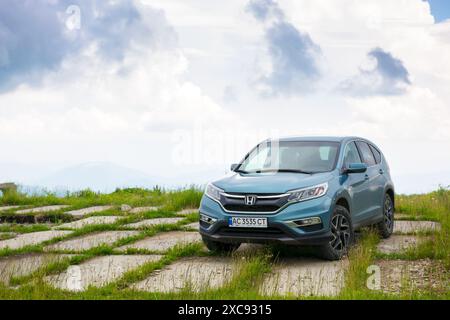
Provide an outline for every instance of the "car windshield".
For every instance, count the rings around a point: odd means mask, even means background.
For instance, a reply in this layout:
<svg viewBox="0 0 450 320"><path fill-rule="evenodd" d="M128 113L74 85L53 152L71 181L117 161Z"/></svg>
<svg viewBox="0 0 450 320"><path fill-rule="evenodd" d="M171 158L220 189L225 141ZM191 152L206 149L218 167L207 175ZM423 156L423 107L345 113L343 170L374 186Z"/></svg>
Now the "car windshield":
<svg viewBox="0 0 450 320"><path fill-rule="evenodd" d="M260 144L256 147L246 156L244 160L237 168L237 172L247 173L280 172L317 173L330 171L334 169L340 144L336 142L314 141L269 141Z"/></svg>

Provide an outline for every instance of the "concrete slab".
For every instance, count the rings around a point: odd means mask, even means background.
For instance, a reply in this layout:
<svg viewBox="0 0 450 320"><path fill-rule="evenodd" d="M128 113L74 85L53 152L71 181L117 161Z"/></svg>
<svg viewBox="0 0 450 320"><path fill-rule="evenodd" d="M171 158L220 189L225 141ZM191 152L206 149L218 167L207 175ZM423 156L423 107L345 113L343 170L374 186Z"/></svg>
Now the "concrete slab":
<svg viewBox="0 0 450 320"><path fill-rule="evenodd" d="M54 205L50 206L46 206L33 208L21 210L14 212L17 214L44 213L58 211L70 207L67 205Z"/></svg>
<svg viewBox="0 0 450 320"><path fill-rule="evenodd" d="M129 212L132 208L131 206L126 204L122 204L120 208L121 211L124 212Z"/></svg>
<svg viewBox="0 0 450 320"><path fill-rule="evenodd" d="M181 216L185 216L189 215L193 213L198 213L198 208L188 208L177 212L176 214Z"/></svg>
<svg viewBox="0 0 450 320"><path fill-rule="evenodd" d="M129 213L134 214L146 212L157 211L162 207L153 206L149 206L151 207L137 207L130 210Z"/></svg>
<svg viewBox="0 0 450 320"><path fill-rule="evenodd" d="M125 251L128 249L139 249L152 251L159 252L163 252L172 248L176 246L176 245L180 245L197 242L201 241L201 237L199 233L195 232L174 231L172 232L167 232L156 234L155 236L144 239L128 245L123 246L118 248L118 250Z"/></svg>
<svg viewBox="0 0 450 320"><path fill-rule="evenodd" d="M8 284L12 277L19 277L28 275L38 270L46 265L66 259L71 257L71 255L43 254L26 254L28 255L13 256L4 258L0 258L0 283Z"/></svg>
<svg viewBox="0 0 450 320"><path fill-rule="evenodd" d="M15 249L19 249L23 247L32 245L36 245L41 243L52 239L69 235L73 231L41 231L43 232L38 232L23 234L16 236L15 238L2 241L0 241L0 249L8 248L13 250Z"/></svg>
<svg viewBox="0 0 450 320"><path fill-rule="evenodd" d="M157 218L153 219L149 219L143 220L138 222L125 225L124 227L135 229L140 229L157 225L168 224L175 224L184 219L182 218Z"/></svg>
<svg viewBox="0 0 450 320"><path fill-rule="evenodd" d="M22 206L0 206L0 212L2 212L6 211L20 208Z"/></svg>
<svg viewBox="0 0 450 320"><path fill-rule="evenodd" d="M117 241L129 237L138 235L140 233L137 231L109 231L105 232L90 234L89 235L71 239L54 244L46 247L45 251L57 250L72 251L82 251L87 250L103 245L111 245Z"/></svg>
<svg viewBox="0 0 450 320"><path fill-rule="evenodd" d="M326 261L307 258L302 259L288 259L275 266L272 272L264 280L260 290L261 294L269 296L275 295L288 296L336 296L340 292L344 285L344 276L345 270L349 261Z"/></svg>
<svg viewBox="0 0 450 320"><path fill-rule="evenodd" d="M441 263L428 259L427 259L409 261L403 260L380 260L375 262L375 265L380 268L380 287L376 288L385 292L392 293L410 292L412 291L423 290L437 292L447 292L450 290L449 273Z"/></svg>
<svg viewBox="0 0 450 320"><path fill-rule="evenodd" d="M56 227L54 228L57 229L80 229L86 226L93 225L112 224L123 218L124 217L118 216L92 216L94 217L89 217L84 219L68 223L63 224Z"/></svg>
<svg viewBox="0 0 450 320"><path fill-rule="evenodd" d="M65 213L73 216L80 217L84 216L89 214L96 213L108 210L113 208L115 206L111 206L107 205L109 206L97 206L85 208L77 210L69 211Z"/></svg>
<svg viewBox="0 0 450 320"><path fill-rule="evenodd" d="M408 249L416 247L422 242L426 240L426 237L413 236L403 235L392 235L390 238L381 240L377 247L378 251L382 253L388 254L395 253L400 253Z"/></svg>
<svg viewBox="0 0 450 320"><path fill-rule="evenodd" d="M422 232L436 231L440 230L441 225L440 224L440 223L429 221L395 221L394 226L394 233L401 234L410 234Z"/></svg>
<svg viewBox="0 0 450 320"><path fill-rule="evenodd" d="M172 264L165 267L161 270L155 271L146 279L131 286L133 289L151 292L178 292L184 289L188 289L194 292L199 292L209 289L221 287L231 279L234 270L231 259L222 257L197 257L193 258L184 258L177 261Z"/></svg>
<svg viewBox="0 0 450 320"><path fill-rule="evenodd" d="M200 227L198 222L193 222L195 223L191 223L184 226L186 229L195 230L199 230Z"/></svg>
<svg viewBox="0 0 450 320"><path fill-rule="evenodd" d="M45 280L53 286L64 290L75 291L81 291L86 290L89 286L100 287L119 279L124 273L150 262L154 262L160 260L163 256L155 255L114 255L112 256L101 256L87 261L79 265L72 265L64 272L59 274L46 277Z"/></svg>

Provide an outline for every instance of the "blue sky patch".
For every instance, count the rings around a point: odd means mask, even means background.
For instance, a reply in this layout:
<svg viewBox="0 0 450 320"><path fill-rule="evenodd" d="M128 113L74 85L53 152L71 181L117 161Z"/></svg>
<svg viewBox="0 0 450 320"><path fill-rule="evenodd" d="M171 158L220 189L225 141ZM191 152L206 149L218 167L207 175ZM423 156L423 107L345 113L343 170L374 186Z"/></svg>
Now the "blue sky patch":
<svg viewBox="0 0 450 320"><path fill-rule="evenodd" d="M431 10L431 12L435 19L437 23L440 22L450 19L450 1L448 0L427 0L430 4Z"/></svg>

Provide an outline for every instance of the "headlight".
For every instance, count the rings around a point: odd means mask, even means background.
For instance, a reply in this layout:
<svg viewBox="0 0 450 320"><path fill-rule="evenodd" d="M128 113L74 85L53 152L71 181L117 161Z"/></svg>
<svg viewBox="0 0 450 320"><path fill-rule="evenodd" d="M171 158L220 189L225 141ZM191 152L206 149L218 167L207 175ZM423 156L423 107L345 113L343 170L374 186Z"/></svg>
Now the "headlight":
<svg viewBox="0 0 450 320"><path fill-rule="evenodd" d="M208 184L205 191L206 195L215 200L220 200L220 194L225 191L216 187L212 184L210 184L212 183Z"/></svg>
<svg viewBox="0 0 450 320"><path fill-rule="evenodd" d="M290 195L288 199L289 202L298 202L312 199L320 197L326 194L328 187L328 183L322 183L324 184L317 185L312 187L295 190L288 192Z"/></svg>

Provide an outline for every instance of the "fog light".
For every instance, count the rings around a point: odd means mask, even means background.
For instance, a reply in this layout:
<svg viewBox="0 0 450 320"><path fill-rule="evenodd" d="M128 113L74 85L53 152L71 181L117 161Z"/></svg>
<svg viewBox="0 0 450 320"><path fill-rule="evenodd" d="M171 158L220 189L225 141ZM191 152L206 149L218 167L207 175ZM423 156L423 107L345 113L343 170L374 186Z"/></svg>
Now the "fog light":
<svg viewBox="0 0 450 320"><path fill-rule="evenodd" d="M302 226L300 227L307 226L316 225L322 223L321 218L319 217L311 217L313 218L308 218L294 221L294 223L298 226Z"/></svg>
<svg viewBox="0 0 450 320"><path fill-rule="evenodd" d="M213 218L203 214L200 214L200 221L204 222L210 225L211 225L217 221L217 219Z"/></svg>

